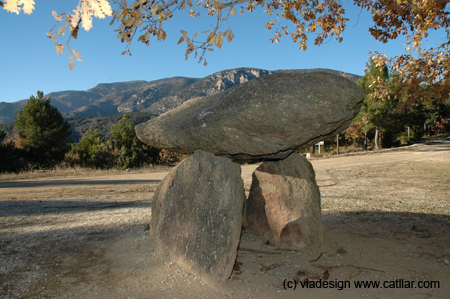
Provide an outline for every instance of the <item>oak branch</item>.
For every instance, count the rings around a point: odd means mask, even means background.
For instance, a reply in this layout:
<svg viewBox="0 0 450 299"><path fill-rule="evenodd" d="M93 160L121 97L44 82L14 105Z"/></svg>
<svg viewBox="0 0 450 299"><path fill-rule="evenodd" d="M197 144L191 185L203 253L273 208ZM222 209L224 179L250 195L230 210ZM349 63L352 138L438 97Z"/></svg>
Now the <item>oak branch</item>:
<svg viewBox="0 0 450 299"><path fill-rule="evenodd" d="M182 43L186 45L186 60L191 55L206 65L206 53L222 46L225 40L230 43L235 36L228 20L237 13L242 14L251 12L260 6L268 15L268 20L265 25L268 30L275 30L271 42L278 42L284 36L289 36L303 50L307 49L308 37L313 36L315 45L320 45L325 41L333 38L341 43L348 19L341 0L247 0L228 1L210 0L139 0L135 1L117 0L80 0L78 6L71 12L52 12L56 23L47 34L55 43L57 53L62 53L66 47L69 53L70 69L74 68L74 59L81 61L81 53L69 47L70 38L77 38L79 29L89 30L92 26L92 17L103 18L112 16L111 25L116 24L117 38L127 45L122 54L131 54L130 46L135 39L149 46L151 39L165 40L167 35L163 24L177 12L184 11L194 18L204 14L215 16L213 24L206 31L189 33L181 29L178 44ZM402 35L407 37L404 54L389 58L378 52L371 53L379 67L387 63L396 75L395 96L401 97L406 108L417 100L433 98L448 99L450 91L449 69L450 65L449 45L450 41L449 21L449 5L447 0L353 0L354 5L371 13L373 24L368 33L375 39L385 43ZM33 13L35 0L3 0L0 4L7 12L18 13L22 11L27 14ZM376 96L388 99L392 93L382 81L375 78L373 83L377 88ZM441 44L427 45L428 34L433 31L437 31L443 36Z"/></svg>

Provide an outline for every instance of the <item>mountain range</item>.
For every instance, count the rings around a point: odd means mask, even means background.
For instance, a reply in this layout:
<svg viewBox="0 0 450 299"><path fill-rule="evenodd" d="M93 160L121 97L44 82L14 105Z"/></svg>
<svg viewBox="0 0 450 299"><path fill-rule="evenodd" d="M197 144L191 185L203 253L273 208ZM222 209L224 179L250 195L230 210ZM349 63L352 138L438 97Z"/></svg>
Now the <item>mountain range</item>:
<svg viewBox="0 0 450 299"><path fill-rule="evenodd" d="M112 83L103 83L85 91L77 91L73 90L54 92L44 95L51 98L51 103L66 117L70 118L77 117L89 117L104 116L135 112L141 112L153 115L159 115L180 105L191 98L202 97L216 93L258 77L274 73L286 72L293 73L304 73L322 71L344 76L352 81L356 82L359 76L328 69L312 69L280 70L272 71L255 68L239 68L217 72L204 78L173 77L152 81L135 81ZM0 102L0 124L4 123L13 122L18 109L22 109L28 100L22 100L15 102Z"/></svg>

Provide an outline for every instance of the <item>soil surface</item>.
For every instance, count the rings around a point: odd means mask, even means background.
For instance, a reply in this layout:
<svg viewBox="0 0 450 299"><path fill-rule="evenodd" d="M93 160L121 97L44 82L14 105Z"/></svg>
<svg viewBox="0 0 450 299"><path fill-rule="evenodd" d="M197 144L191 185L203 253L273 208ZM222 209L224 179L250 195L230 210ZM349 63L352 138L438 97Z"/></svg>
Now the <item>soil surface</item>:
<svg viewBox="0 0 450 299"><path fill-rule="evenodd" d="M204 284L196 277L184 271L172 262L159 259L155 254L148 233L153 192L167 172L134 171L83 177L70 176L0 182L0 298L296 298L450 298L450 141L442 141L364 155L352 155L312 160L321 193L325 233L323 246L315 251L291 251L275 246L244 229L234 272L225 286L213 288ZM247 192L251 182L251 173L258 165L243 165L242 172ZM381 284L357 288L357 284L370 281ZM310 288L302 288L301 284L308 281Z"/></svg>

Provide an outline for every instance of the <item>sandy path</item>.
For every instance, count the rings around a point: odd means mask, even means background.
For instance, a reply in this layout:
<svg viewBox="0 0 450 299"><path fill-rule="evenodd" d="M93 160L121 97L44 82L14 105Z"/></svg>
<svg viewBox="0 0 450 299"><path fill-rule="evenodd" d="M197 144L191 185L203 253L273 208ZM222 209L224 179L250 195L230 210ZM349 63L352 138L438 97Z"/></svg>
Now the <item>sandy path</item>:
<svg viewBox="0 0 450 299"><path fill-rule="evenodd" d="M0 182L0 298L282 298L362 298L446 298L450 291L448 279L450 275L450 189L450 142L410 147L406 150L312 160L322 195L323 219L326 230L324 244L318 252L297 252L281 251L273 246L264 246L265 240L254 236L248 232L243 235L241 247L261 249L273 254L238 251L238 261L243 263L223 289L212 289L171 263L159 260L153 253L152 244L145 230L151 216L151 197L158 184L168 172L129 173L83 177L66 177ZM351 288L283 290L283 281L308 278L312 280L323 277L326 270L330 281L349 281ZM367 280L388 282L397 280L440 282L440 288L368 288L356 289L353 282ZM251 173L258 165L243 165L242 174L247 190L251 182ZM320 252L322 257L316 262L309 262L318 257Z"/></svg>

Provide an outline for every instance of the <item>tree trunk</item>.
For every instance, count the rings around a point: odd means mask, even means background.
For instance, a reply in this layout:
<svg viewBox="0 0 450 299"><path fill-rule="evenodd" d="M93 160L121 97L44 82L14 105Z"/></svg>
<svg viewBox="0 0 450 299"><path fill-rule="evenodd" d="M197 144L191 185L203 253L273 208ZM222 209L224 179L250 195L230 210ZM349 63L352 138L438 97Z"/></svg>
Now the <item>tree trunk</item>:
<svg viewBox="0 0 450 299"><path fill-rule="evenodd" d="M312 155L313 154L315 153L315 145L312 145L310 149Z"/></svg>
<svg viewBox="0 0 450 299"><path fill-rule="evenodd" d="M376 150L380 149L379 142L380 133L379 126L376 126L375 139L375 149L378 149Z"/></svg>
<svg viewBox="0 0 450 299"><path fill-rule="evenodd" d="M407 130L408 142L409 144L410 138L410 128L408 125Z"/></svg>
<svg viewBox="0 0 450 299"><path fill-rule="evenodd" d="M367 132L365 132L364 135L364 149L367 150L368 143Z"/></svg>
<svg viewBox="0 0 450 299"><path fill-rule="evenodd" d="M424 131L428 138L430 135L430 130L429 129L430 127L425 124L424 125Z"/></svg>
<svg viewBox="0 0 450 299"><path fill-rule="evenodd" d="M339 138L340 134L337 134L336 139L337 150L337 154L340 154L339 143Z"/></svg>

